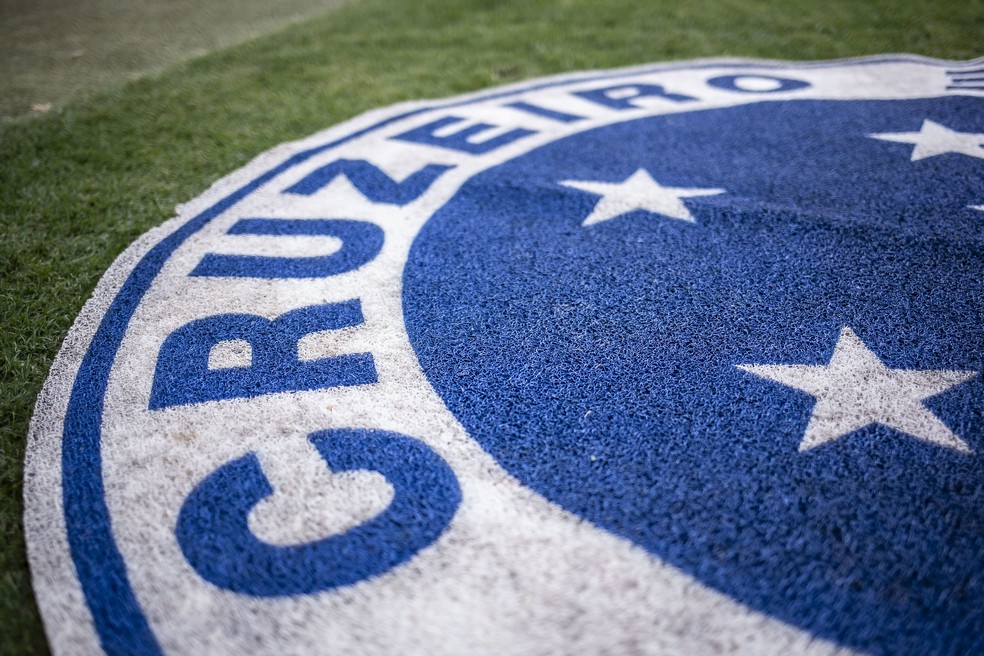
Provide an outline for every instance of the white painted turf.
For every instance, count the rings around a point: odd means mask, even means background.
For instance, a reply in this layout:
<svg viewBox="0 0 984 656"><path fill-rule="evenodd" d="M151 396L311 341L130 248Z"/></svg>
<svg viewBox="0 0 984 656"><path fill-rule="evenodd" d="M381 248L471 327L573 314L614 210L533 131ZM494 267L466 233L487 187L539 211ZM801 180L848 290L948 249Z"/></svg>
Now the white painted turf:
<svg viewBox="0 0 984 656"><path fill-rule="evenodd" d="M168 653L345 654L829 654L847 651L731 600L641 549L570 514L524 487L469 437L430 386L410 346L402 318L402 272L412 241L428 217L472 175L572 132L654 114L719 107L761 100L709 88L703 80L723 73L773 71L774 63L717 61L625 69L609 82L654 82L701 99L684 105L657 101L635 111L614 113L568 95L572 89L596 87L589 72L495 89L544 106L592 117L573 126L522 114L541 133L479 157L388 140L390 136L436 119L439 109L385 127L291 168L204 227L173 254L138 307L113 366L106 400L102 438L103 475L114 534L135 593L163 650ZM315 430L352 427L391 430L421 439L449 463L461 485L463 500L447 532L404 565L367 581L319 594L289 598L250 598L205 583L185 560L174 537L177 514L190 489L219 466L253 450L276 492L249 516L253 533L273 545L298 543L344 531L384 509L393 493L381 475L361 471L332 475L306 437ZM110 267L66 339L38 402L31 430L25 482L26 529L34 586L52 648L58 655L101 651L70 557L61 502L61 429L67 401L80 360L99 322L128 273L153 245L204 209L297 152L340 138L412 109L440 107L442 103L410 103L370 113L296 143L280 145L219 182L199 198L179 208L177 217L140 238ZM375 357L379 384L147 410L151 381L161 343L172 331L197 318L228 312L246 312L272 318L297 307L360 298L367 323L351 330L310 335L298 345L301 359L368 351ZM321 218L329 215L375 222L387 236L380 256L358 270L323 280L217 279L187 276L205 253L323 254L338 246L329 238L242 238L224 234L242 216ZM828 63L793 67L797 76L814 82L815 90L797 97L884 98L923 97L945 86L945 68L939 62L900 57L870 59L846 71ZM400 207L371 203L342 178L309 198L279 193L316 168L340 157L368 160L398 180L434 161L456 165L414 203ZM453 114L498 125L516 124L518 115L485 92L457 99L473 101ZM248 362L248 349L231 344L211 354L213 367ZM527 92L544 81L562 86Z"/></svg>

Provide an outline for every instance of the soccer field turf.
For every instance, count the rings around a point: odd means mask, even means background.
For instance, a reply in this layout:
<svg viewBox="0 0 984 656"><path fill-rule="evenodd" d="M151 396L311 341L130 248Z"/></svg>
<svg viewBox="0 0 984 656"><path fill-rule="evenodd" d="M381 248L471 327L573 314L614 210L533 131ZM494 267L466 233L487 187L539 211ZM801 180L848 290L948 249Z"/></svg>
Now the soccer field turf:
<svg viewBox="0 0 984 656"><path fill-rule="evenodd" d="M239 43L281 27L325 12L340 4L339 0L279 0L275 3L235 0L213 0L203 3L192 0L145 0L141 2L122 2L118 0L86 0L80 3L61 0L4 0L0 5L0 120L35 112L44 112L97 88L104 88L147 73L161 70L195 55Z"/></svg>
<svg viewBox="0 0 984 656"><path fill-rule="evenodd" d="M174 215L174 206L197 196L214 181L278 143L301 137L367 110L407 99L435 98L550 73L697 57L737 56L803 60L906 51L946 59L979 57L984 1L851 1L770 3L750 0L645 3L581 0L550 3L527 0L461 2L372 0L349 4L325 16L69 105L46 116L0 125L0 276L2 391L0 395L0 524L4 537L0 555L0 653L42 653L47 649L31 591L21 526L22 461L32 406L61 340L99 278L120 251L144 231Z"/></svg>

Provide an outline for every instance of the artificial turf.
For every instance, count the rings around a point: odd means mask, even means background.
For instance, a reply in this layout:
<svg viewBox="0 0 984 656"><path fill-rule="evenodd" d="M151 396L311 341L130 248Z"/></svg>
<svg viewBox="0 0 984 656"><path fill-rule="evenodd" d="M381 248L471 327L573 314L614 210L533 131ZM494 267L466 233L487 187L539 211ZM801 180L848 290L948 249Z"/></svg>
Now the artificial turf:
<svg viewBox="0 0 984 656"><path fill-rule="evenodd" d="M275 144L307 135L370 109L409 99L440 97L550 73L697 57L740 56L780 59L818 59L904 51L952 60L980 57L984 0L848 0L767 2L763 0L656 0L649 2L598 0L534 1L367 0L349 4L321 17L58 108L44 116L0 124L0 451L0 654L43 654L47 648L31 591L21 524L22 463L32 406L58 346L98 279L118 253L143 232L173 215L175 204L195 198L214 181Z"/></svg>

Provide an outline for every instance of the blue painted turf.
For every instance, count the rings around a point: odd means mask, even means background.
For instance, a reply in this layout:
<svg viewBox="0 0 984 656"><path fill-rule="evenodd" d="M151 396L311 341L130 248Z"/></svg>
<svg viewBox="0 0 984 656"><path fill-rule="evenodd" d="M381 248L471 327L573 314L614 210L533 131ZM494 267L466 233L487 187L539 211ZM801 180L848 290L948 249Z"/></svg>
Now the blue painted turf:
<svg viewBox="0 0 984 656"><path fill-rule="evenodd" d="M404 306L412 343L430 380L469 432L517 478L564 508L635 543L744 603L839 642L886 655L984 652L984 473L977 455L968 456L874 424L806 454L796 451L815 401L807 394L741 372L736 364L826 364L843 326L850 326L890 368L984 371L984 213L967 207L984 203L984 161L955 153L910 162L913 145L870 139L872 133L918 131L924 118L967 132L984 132L984 99L952 98L898 102L807 102L767 103L637 120L566 138L475 177L427 224L415 244L404 277ZM642 167L666 187L726 188L726 194L687 199L696 224L639 211L582 228L599 197L558 184L563 180L622 181ZM984 451L984 380L980 375L925 404L978 453Z"/></svg>
<svg viewBox="0 0 984 656"><path fill-rule="evenodd" d="M115 544L109 513L105 498L105 492L102 476L102 467L100 438L103 406L105 398L108 375L119 346L134 312L164 264L174 251L187 239L215 218L285 171L319 153L324 152L351 140L412 115L426 110L422 108L401 115L388 118L376 124L333 142L297 154L265 172L236 190L181 226L173 233L154 246L140 261L129 275L101 321L93 337L90 345L80 365L70 399L65 419L62 448L63 503L69 542L73 561L88 607L92 614L95 627L103 647L109 653L157 653L159 649L157 641L131 588L123 559ZM947 461L940 463L936 453L926 455L921 460L917 457L921 452L917 450L914 455L909 454L908 459L902 458L908 466L921 464L937 468L925 474L927 481L933 475L939 474L934 483L927 483L922 487L938 493L934 507L940 511L940 517L936 523L936 527L943 535L935 543L929 542L919 547L929 554L933 553L933 545L938 546L939 558L927 561L925 569L928 575L915 579L911 586L906 579L900 579L893 593L896 597L888 596L892 599L899 597L910 600L912 605L924 602L928 613L935 612L939 620L938 624L948 629L947 621L952 623L962 609L969 606L971 611L964 618L964 622L952 635L946 634L939 649L955 649L969 645L974 646L973 638L975 632L980 633L980 612L967 600L980 593L979 561L973 560L973 554L982 552L975 542L966 547L965 536L977 533L974 531L981 526L980 516L974 514L973 510L980 508L978 486L974 477L980 469L975 464L978 460L953 462ZM932 250L934 241L943 243L940 247L945 254L952 247L954 253L964 252L970 261L971 273L963 272L963 278L955 272L942 271L938 272L937 280L938 286L926 287L927 293L918 303L935 303L944 311L954 311L955 326L959 327L968 313L980 316L979 308L980 294L979 288L971 287L964 289L969 294L962 306L956 299L960 288L950 289L949 285L963 285L967 278L977 279L972 273L980 269L980 258L974 255L980 251L975 250L974 244L979 242L979 232L974 232L980 224L974 222L963 208L958 208L963 214L948 213L946 216L938 215L942 219L938 224L937 231L924 234L917 231L910 232L911 225L905 226L919 212L907 212L904 216L900 215L896 217L899 234L908 235L904 243L910 245L922 241L924 249ZM949 425L969 442L974 448L979 450L980 420L980 413L970 401L976 402L979 409L980 383L979 379L938 399L933 399L929 404ZM940 349L932 346L942 342L938 335L921 344L920 348L925 349L920 352L927 355L927 367L939 368L962 357L973 367L980 369L980 358L978 352L971 349L955 353L946 353L947 349L943 349L942 353L953 357L934 357L941 354ZM915 622L910 629L901 631L902 637L893 638L886 643L889 647L899 646L901 648L911 647L915 649L929 645L929 633L933 628L932 622L925 621L921 624ZM429 366L445 357L438 353L435 357L435 349L420 341L421 332L432 332L424 328L419 313L427 308L425 303L416 305L408 304L408 309L417 316L410 319L413 326L414 338ZM894 353L885 354L885 337L880 338L881 342L872 341L873 337L863 330L859 329L863 338L892 366L904 366L895 362L903 362L904 349L900 346ZM525 351L534 353L537 357L521 364L533 363L533 368L519 368L515 369L515 376L527 375L531 372L537 374L532 377L533 383L540 384L544 379L543 371L537 368L548 362L539 351L530 350L530 344L524 344ZM980 130L980 108L978 106L964 113L957 112L955 118L959 119L952 127ZM412 290L408 301L417 294L418 301L421 290L430 289L439 291L448 283L432 278L428 279L426 273L422 274L420 269L410 273L417 276L416 281L421 284L420 290ZM879 519L895 526L909 525L914 526L912 540L924 540L925 526L917 521L909 521L907 515L902 514L899 518ZM447 108L473 103L484 99L501 98L505 99L516 94L518 90L514 89L509 91L497 91L486 95L465 100L459 100L443 105ZM814 488L811 492L818 504L822 507L826 500L832 500L828 505L840 498L834 493L840 488L832 482L829 488ZM807 157L813 157L808 150L787 149L790 143L786 143L785 160L780 157L774 165L774 172L781 172L784 165L791 165L797 154L802 157L805 151ZM956 177L957 184L964 184L967 189L974 188L974 192L979 198L980 190L981 170L977 168L970 171L962 182ZM779 615L800 622L808 627L814 627L822 633L829 624L813 622L796 615L794 606L792 613L787 613L780 609ZM850 630L840 632L827 630L827 634L858 644L864 643L864 636ZM851 610L846 604L828 609L821 609L817 612L834 622L839 618L844 620L844 609ZM890 630L895 626L901 625L902 621L880 625L876 623L887 614L883 613L871 619L877 624L869 633L877 637ZM654 412L652 408L644 412L637 412L635 418L631 413L633 409L629 398L621 415L634 419L650 417L660 412L659 408ZM497 319L516 318L516 311L523 312L525 299L514 299L505 316ZM842 585L846 579L854 588L855 584L849 575L856 570L850 568L858 562L845 562L840 571L847 573L838 579L838 585ZM453 364L457 367L466 368L473 365L468 361L474 356L474 352L462 351L460 362L452 363L448 361L439 364L446 366ZM881 182L897 193L906 193L905 179L887 180ZM699 69L713 64L695 64L685 63L678 65L656 67L651 70L665 70L677 68L688 68ZM460 319L468 319L470 301L463 306L449 307L448 312L457 313ZM544 478L554 477L560 480L564 474L563 470L559 469L551 474L545 474L543 469L538 474L540 481L527 481L537 487ZM579 448L577 438L581 428L580 424L571 424L571 430L567 433L574 438L569 444L574 445L573 452L577 453ZM893 148L900 158L905 159L911 147L901 144L884 144L889 148ZM716 216L728 216L714 210L715 199L699 199L694 203L700 203ZM537 83L524 88L523 90L533 90L566 84L557 80L543 83ZM468 247L468 241L457 244L452 244L454 248L447 254L458 258ZM504 436L513 435L518 430L522 433L518 422L514 425L507 421L502 426ZM772 557L772 564L787 562L781 557L773 557L776 552L782 556L785 552L767 548L762 555ZM734 588L736 596L741 599L750 599L748 591L755 586L745 587L738 586ZM595 330L595 334L602 335L602 328L614 327L617 333L623 329L616 323L601 322ZM532 462L542 455L541 450L534 440L529 453ZM640 451L641 462L645 465L647 456L656 463L661 454ZM379 190L379 193L412 194L414 190L397 188ZM516 418L521 420L529 415L529 408L524 409L521 398L517 398L517 409L522 411ZM912 444L906 446L899 442L894 447L904 456L915 448ZM855 236L859 239L868 239L868 230L879 231L868 224ZM469 269L463 267L461 276L453 282L468 284ZM878 129L890 130L917 129L919 125L910 125L904 128L892 124ZM514 457L504 452L500 456L507 466L515 467ZM922 319L917 313L911 314L908 307L902 312L902 316L911 318L914 323ZM978 333L968 333L964 342L971 345L981 343L979 339L974 342L975 336L979 337ZM619 277L625 276L616 272L604 272L611 282L619 283ZM591 200L582 200L582 205L576 209L585 212L590 210ZM547 332L542 335L544 347L551 346L550 341L553 333ZM475 433L491 448L488 443L488 431L480 430ZM525 188L529 192L528 183L536 184L535 176L523 182L517 189ZM500 394L506 387L498 383L491 385L493 393ZM772 208L764 206L756 209L757 213L782 210L784 208ZM504 297L490 296L485 305L493 305ZM905 262L896 264L893 272L902 271L904 279ZM432 335L440 337L441 325L436 322ZM971 554L971 561L962 563L959 558L962 554ZM562 408L563 398L546 399ZM491 361L492 373L502 373L495 361ZM714 578L701 574L705 567L697 569L702 578L713 583ZM465 417L467 408L453 407L460 416ZM774 393L770 398L774 404L785 398ZM610 501L605 504L610 508L616 508L623 505L622 500L614 504ZM937 585L936 572L942 566L945 576L941 576ZM825 362L829 355L829 344L823 358L818 358L816 362ZM759 524L749 524L736 527L742 530L749 527L756 529ZM417 253L424 252L430 245L426 240ZM835 538L842 540L845 532L832 532ZM578 310L578 302L576 299L566 305ZM601 80L619 73L600 75L593 79ZM782 350L784 353L795 354L800 353L794 348ZM927 507L931 504L932 498L928 495L923 498ZM529 268L517 267L514 272L522 274ZM612 350L607 356L612 357L622 355L616 350ZM488 329L492 330L495 323L491 317L487 324ZM707 216L697 211L699 221L705 221ZM584 420L589 419L593 414L586 412L580 417ZM815 167L821 173L830 173L823 166ZM925 193L941 193L945 190L936 188ZM432 238L434 233L430 232L424 234L424 240ZM942 121L946 114L936 114L933 117ZM706 135L709 142L721 134ZM436 380L438 372L432 370L428 373ZM703 346L714 345L714 341L709 338ZM625 534L619 526L612 526L613 530ZM818 602L830 600L822 596L816 596ZM556 310L566 311L563 305L552 307ZM890 496L883 506L895 502ZM557 191L548 185L545 189L551 193ZM962 506L955 502L962 498L966 501ZM907 61L909 57L887 59ZM761 390L756 388L757 399L761 397ZM969 228L971 232L961 233L963 227ZM531 320L536 320L535 312L530 312ZM815 349L819 352L823 349L818 342ZM598 467L603 471L606 466L603 461ZM815 588L822 594L825 589L821 586ZM888 436L897 441L901 438L896 435ZM695 406L693 411L699 413L701 407ZM958 580L960 573L966 574L964 579ZM732 134L731 141L741 141ZM664 183L673 183L673 180L662 179ZM516 443L522 447L524 441L520 439ZM928 511L918 515L917 519L925 516ZM872 198L864 196L865 202L870 202ZM549 250L543 253L549 261ZM454 295L448 295L449 300L455 301ZM778 257L780 248L773 248ZM866 281L859 279L857 284L862 285ZM695 387L703 392L706 386ZM780 413L769 411L774 416L778 417ZM700 444L698 439L698 449L694 451L699 455ZM728 64L724 66L741 66L741 64ZM609 414L619 414L609 408ZM683 510L689 512L689 507L681 506ZM546 276L548 272L544 271L537 274ZM715 470L712 466L708 471L708 475ZM801 431L802 425L797 425L795 429ZM596 456L593 462L597 462L602 459ZM741 454L746 451L740 448L737 453ZM878 546L887 548L886 543L882 543ZM905 572L904 567L900 566L899 572ZM467 404L475 406L474 399ZM540 424L544 424L549 418L544 418ZM674 458L679 457L678 453L672 453ZM915 633L922 637L911 638ZM672 557L667 551L663 556ZM621 239L627 243L633 239ZM676 507L673 512L678 513L680 509ZM627 516L625 520L632 520L632 516ZM744 171L751 176L753 171ZM830 481L839 481L834 476ZM897 468L901 471L905 471L905 467ZM609 516L614 516L614 512L608 512ZM915 200L919 200L920 196L916 194ZM584 325L590 328L592 324L588 323ZM933 164L941 164L933 159ZM808 585L812 582L804 578ZM878 589L874 594L882 594ZM886 216L878 215L880 220ZM735 520L744 516L739 514ZM714 490L708 485L709 492ZM970 163L979 166L979 162ZM930 173L936 170L930 167ZM818 310L818 316L824 314ZM491 336L495 337L497 333L493 332ZM800 402L804 408L808 405ZM918 490L912 494L918 496ZM872 547L872 553L878 550ZM947 589L951 582L955 584ZM768 610L768 604L762 606ZM975 204L980 199L975 197ZM965 251L960 251L961 244ZM526 291L533 292L533 287ZM898 189L892 187L897 183ZM609 347L602 342L601 346ZM712 458L708 463L714 463ZM713 503L712 498L707 503ZM699 511L695 516L701 516ZM947 196L950 201L954 198ZM918 202L915 207L919 210ZM795 392L790 389L787 393ZM626 526L631 522L625 521ZM808 128L808 125L800 127ZM951 171L947 169L944 173ZM921 616L915 619L920 620Z"/></svg>

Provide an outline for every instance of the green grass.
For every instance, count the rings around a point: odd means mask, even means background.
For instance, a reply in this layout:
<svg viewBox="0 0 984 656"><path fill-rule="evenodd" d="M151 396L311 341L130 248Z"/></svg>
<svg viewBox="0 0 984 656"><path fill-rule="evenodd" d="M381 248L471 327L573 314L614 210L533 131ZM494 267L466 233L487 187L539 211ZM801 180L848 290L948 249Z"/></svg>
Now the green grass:
<svg viewBox="0 0 984 656"><path fill-rule="evenodd" d="M208 0L141 0L137 2L122 0L0 0L0 119L20 116L33 111L47 111L94 88L104 88L177 63L197 54L238 43L280 27L328 11L342 0Z"/></svg>
<svg viewBox="0 0 984 656"><path fill-rule="evenodd" d="M0 126L0 369L0 607L0 654L44 653L46 646L29 584L21 524L22 461L32 405L58 347L77 312L115 256L140 234L171 216L175 204L196 197L212 182L275 144L306 135L372 108L412 98L445 96L509 81L563 71L694 57L732 55L795 59L829 58L883 52L913 52L952 60L980 56L984 0L943 1L937 0L860 1L658 0L653 2L584 0L559 2L470 0L465 2L368 0L350 4L328 15L73 104L49 114Z"/></svg>

